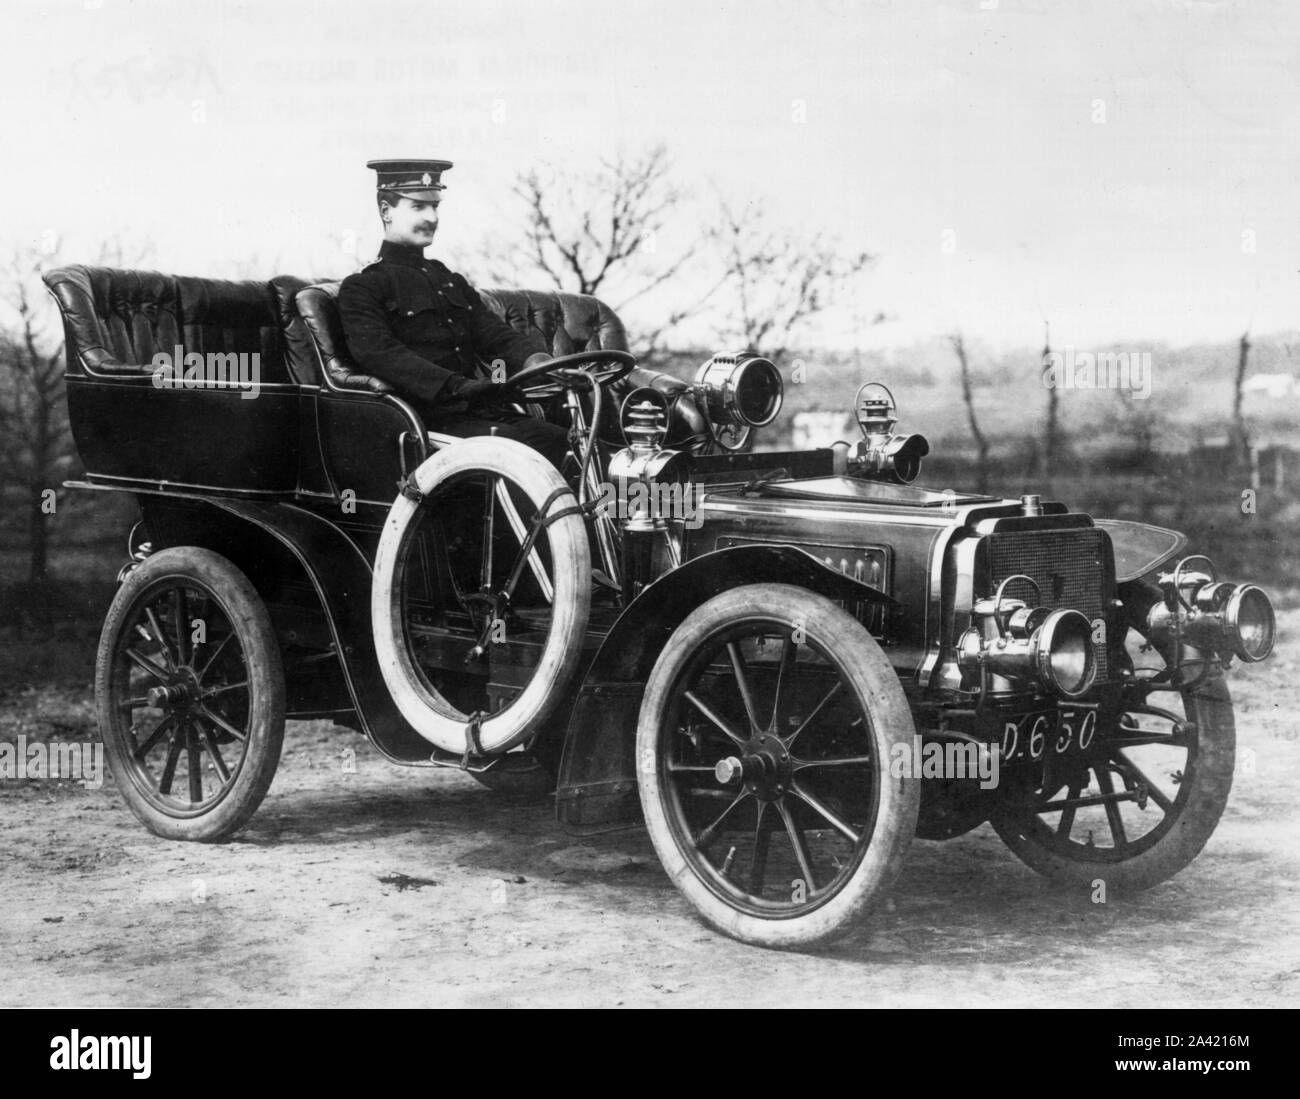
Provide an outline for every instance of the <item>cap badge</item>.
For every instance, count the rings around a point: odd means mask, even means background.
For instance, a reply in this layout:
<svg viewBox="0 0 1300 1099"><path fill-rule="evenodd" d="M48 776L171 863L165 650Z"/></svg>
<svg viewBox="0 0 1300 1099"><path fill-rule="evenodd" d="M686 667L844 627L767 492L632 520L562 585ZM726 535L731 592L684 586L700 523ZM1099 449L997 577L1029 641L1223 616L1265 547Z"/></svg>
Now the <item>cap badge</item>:
<svg viewBox="0 0 1300 1099"><path fill-rule="evenodd" d="M426 186L430 185L432 183L432 179L431 175L427 171L421 176L421 183Z"/></svg>

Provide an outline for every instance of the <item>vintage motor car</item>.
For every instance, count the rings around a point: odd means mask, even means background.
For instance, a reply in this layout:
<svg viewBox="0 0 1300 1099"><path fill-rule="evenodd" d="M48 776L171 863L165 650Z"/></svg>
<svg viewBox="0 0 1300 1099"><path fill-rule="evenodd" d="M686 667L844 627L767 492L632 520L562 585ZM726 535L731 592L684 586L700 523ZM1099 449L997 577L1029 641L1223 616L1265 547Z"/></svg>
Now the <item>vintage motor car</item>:
<svg viewBox="0 0 1300 1099"><path fill-rule="evenodd" d="M592 296L485 290L485 301L512 325L540 329L557 358L510 379L521 408L568 424L572 450L563 474L526 446L493 437L458 439L428 431L410 404L350 360L336 309L338 283L282 276L262 284L69 265L45 276L66 326L68 407L89 490L134 493L141 513L102 633L94 679L99 726L119 792L148 830L176 840L221 841L248 822L272 783L287 719L329 719L362 732L387 759L414 766L461 768L495 791L553 793L559 822L580 835L644 823L671 879L704 920L727 935L765 947L806 948L840 935L887 894L914 837L943 841L988 821L1020 860L1055 881L1141 890L1176 874L1200 852L1223 813L1234 771L1234 717L1224 672L1269 655L1276 630L1269 597L1254 584L1226 581L1178 532L1093 517L1032 495L1007 498L918 487L926 440L897 433L894 395L875 382L857 390L858 443L806 451L762 451L751 444L782 406L782 376L773 362L748 352L712 356L689 384L636 366L618 317Z"/></svg>

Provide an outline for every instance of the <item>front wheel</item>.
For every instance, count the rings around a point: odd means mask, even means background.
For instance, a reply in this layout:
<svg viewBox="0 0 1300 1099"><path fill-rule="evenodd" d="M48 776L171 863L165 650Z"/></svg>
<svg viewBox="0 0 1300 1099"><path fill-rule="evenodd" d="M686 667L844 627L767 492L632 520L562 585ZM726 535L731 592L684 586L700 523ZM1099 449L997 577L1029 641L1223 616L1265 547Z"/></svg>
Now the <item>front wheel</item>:
<svg viewBox="0 0 1300 1099"><path fill-rule="evenodd" d="M895 747L911 753L914 722L896 674L868 631L836 603L803 589L779 583L743 586L716 596L692 613L672 635L648 679L637 732L636 764L641 803L652 841L669 875L708 924L741 941L772 948L808 948L837 938L881 898L897 876L917 825L919 779L889 776Z"/></svg>
<svg viewBox="0 0 1300 1099"><path fill-rule="evenodd" d="M1032 869L1058 883L1094 887L1099 881L1118 891L1133 892L1151 887L1177 874L1198 855L1215 829L1228 800L1235 762L1235 729L1232 702L1221 672L1217 669L1192 689L1152 691L1147 697L1130 697L1111 728L1098 729L1088 752L1049 781L1023 793L992 820L996 831L1013 852ZM1156 673L1159 656L1140 634L1131 630L1125 645L1140 675Z"/></svg>
<svg viewBox="0 0 1300 1099"><path fill-rule="evenodd" d="M201 547L177 547L156 552L128 574L110 606L100 638L95 685L99 729L118 788L131 811L155 834L176 840L211 841L227 838L251 818L269 788L280 757L285 721L285 688L281 654L265 605L245 575L225 558Z"/></svg>

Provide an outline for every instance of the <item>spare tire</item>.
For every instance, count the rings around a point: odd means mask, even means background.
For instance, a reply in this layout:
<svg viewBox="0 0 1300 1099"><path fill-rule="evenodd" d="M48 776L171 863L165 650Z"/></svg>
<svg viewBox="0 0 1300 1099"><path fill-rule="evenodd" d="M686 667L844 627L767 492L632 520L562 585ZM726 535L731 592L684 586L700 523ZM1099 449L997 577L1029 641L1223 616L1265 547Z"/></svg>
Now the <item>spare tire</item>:
<svg viewBox="0 0 1300 1099"><path fill-rule="evenodd" d="M531 679L506 707L479 720L476 745L486 754L501 753L529 738L555 709L577 669L588 620L591 595L591 558L583 517L575 512L554 520L545 528L553 593L547 636ZM411 657L403 605L404 571L418 525L414 520L430 503L405 494L397 496L385 521L374 563L371 604L374 641L381 671L395 704L412 727L435 746L460 755L475 747L469 735L472 715L461 711L437 690ZM510 498L528 501L532 512L520 515L525 524L550 500L546 515L554 516L577 503L562 476L541 454L518 442L490 435L457 440L425 461L410 476L410 484L426 498L453 478L486 475L513 486Z"/></svg>

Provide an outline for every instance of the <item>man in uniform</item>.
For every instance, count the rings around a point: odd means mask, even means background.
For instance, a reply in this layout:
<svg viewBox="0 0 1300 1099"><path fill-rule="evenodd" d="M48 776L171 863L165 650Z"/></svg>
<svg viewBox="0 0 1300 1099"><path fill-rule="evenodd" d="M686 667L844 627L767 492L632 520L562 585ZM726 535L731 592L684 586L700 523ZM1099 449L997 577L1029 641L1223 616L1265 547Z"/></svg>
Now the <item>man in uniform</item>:
<svg viewBox="0 0 1300 1099"><path fill-rule="evenodd" d="M504 364L506 376L550 358L540 332L519 333L495 314L465 278L423 254L435 236L442 190L440 174L453 166L442 160L372 160L366 165L378 174L377 202L385 233L378 260L342 281L339 296L340 317L349 351L361 369L392 384L399 394L411 402L430 429L458 436L495 434L533 446L559 468L567 450L567 433L563 428L506 408L499 376L494 380L480 376L478 365Z"/></svg>

